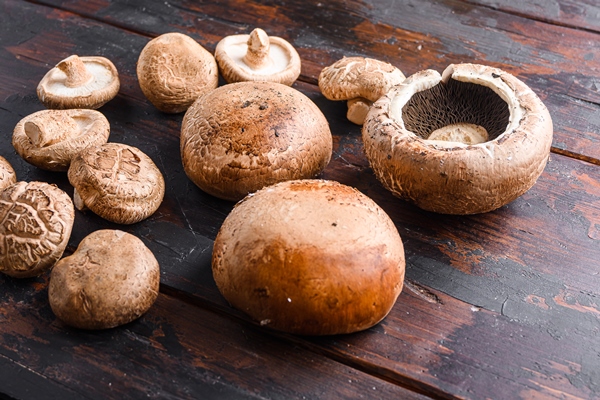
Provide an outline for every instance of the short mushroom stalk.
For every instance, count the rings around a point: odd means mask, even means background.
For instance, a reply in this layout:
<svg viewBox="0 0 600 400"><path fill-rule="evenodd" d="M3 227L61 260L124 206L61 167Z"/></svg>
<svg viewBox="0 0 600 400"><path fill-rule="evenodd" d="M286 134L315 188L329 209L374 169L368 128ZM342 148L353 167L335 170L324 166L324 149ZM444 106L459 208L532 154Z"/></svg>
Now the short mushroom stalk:
<svg viewBox="0 0 600 400"><path fill-rule="evenodd" d="M57 66L57 67L66 74L65 86L72 88L82 86L89 82L93 79L93 75L89 72L82 60L77 56L77 55L73 55L61 61Z"/></svg>
<svg viewBox="0 0 600 400"><path fill-rule="evenodd" d="M46 147L63 141L76 136L80 131L76 122L69 116L65 114L57 114L52 117L42 116L35 117L29 120L24 123L24 129L25 133L33 145L38 148Z"/></svg>
<svg viewBox="0 0 600 400"><path fill-rule="evenodd" d="M266 68L272 65L272 61L269 56L270 48L270 41L269 37L265 31L259 28L255 28L251 33L247 42L247 51L243 59L247 66L254 70Z"/></svg>

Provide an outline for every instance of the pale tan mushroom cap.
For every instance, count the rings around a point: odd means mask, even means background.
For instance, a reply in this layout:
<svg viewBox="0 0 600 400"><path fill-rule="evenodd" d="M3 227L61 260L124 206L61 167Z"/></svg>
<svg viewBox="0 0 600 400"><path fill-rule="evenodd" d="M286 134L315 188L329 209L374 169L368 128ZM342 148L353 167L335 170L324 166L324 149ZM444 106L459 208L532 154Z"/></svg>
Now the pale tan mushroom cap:
<svg viewBox="0 0 600 400"><path fill-rule="evenodd" d="M36 276L51 268L62 255L70 237L74 220L74 208L70 197L63 191L54 185L42 182L17 182L0 192L0 271L10 276L20 278Z"/></svg>
<svg viewBox="0 0 600 400"><path fill-rule="evenodd" d="M29 115L21 120L15 127L13 134L12 143L17 153L27 162L42 169L53 171L67 171L72 158L87 147L97 146L107 142L110 132L110 124L103 114L95 110L83 109L70 109L68 110L43 110Z"/></svg>
<svg viewBox="0 0 600 400"><path fill-rule="evenodd" d="M200 96L218 86L218 67L213 55L192 38L180 33L166 33L150 41L141 52L137 64L137 75L139 84L144 94L153 105L161 111L168 113L177 113L185 111Z"/></svg>
<svg viewBox="0 0 600 400"><path fill-rule="evenodd" d="M535 93L517 78L499 69L476 64L456 64L448 67L442 75L432 70L421 71L394 88L372 106L363 127L363 140L367 157L376 175L386 188L399 197L413 202L423 209L447 214L471 214L491 211L514 200L531 188L543 170L549 157L553 132L552 121L547 109ZM429 135L438 128L456 123L470 123L484 127L489 136L487 141L472 145L463 143L428 140Z"/></svg>
<svg viewBox="0 0 600 400"><path fill-rule="evenodd" d="M17 182L16 174L11 164L5 158L0 156L0 190L1 190Z"/></svg>
<svg viewBox="0 0 600 400"><path fill-rule="evenodd" d="M164 197L165 187L163 176L152 160L140 150L134 147L119 143L107 143L100 146L87 148L73 159L68 171L68 179L75 189L75 204L78 209L88 208L96 214L109 221L122 224L131 224L141 221L154 213L160 205Z"/></svg>
<svg viewBox="0 0 600 400"><path fill-rule="evenodd" d="M228 36L222 39L216 46L215 55L221 74L228 83L248 81L266 81L279 83L290 86L296 81L301 71L301 58L295 49L289 42L282 38L274 36L269 36L257 27L251 34L244 34ZM262 45L264 49L255 51L263 53L264 60L256 61L256 57L247 57L252 54L253 47L258 48Z"/></svg>
<svg viewBox="0 0 600 400"><path fill-rule="evenodd" d="M189 178L204 191L219 198L236 201L263 187L280 181L314 177L326 167L330 160L332 152L332 138L327 120L318 107L306 96L297 90L285 85L269 82L240 82L222 86L200 98L190 107L183 120L181 134L181 153L184 169Z"/></svg>
<svg viewBox="0 0 600 400"><path fill-rule="evenodd" d="M67 325L83 329L107 329L128 323L142 316L154 303L158 295L160 279L160 267L153 254L140 239L133 235L119 230L100 230L92 233L83 239L74 253L58 262L52 271L48 288L49 302L54 314Z"/></svg>
<svg viewBox="0 0 600 400"><path fill-rule="evenodd" d="M115 97L119 91L120 85L117 69L111 61L104 57L94 56L83 57L71 56L60 63L49 71L40 82L37 88L38 99L48 108L55 109L76 109L80 108L97 109ZM82 62L90 76L82 82L74 86L67 83L69 75L58 66L75 58Z"/></svg>
<svg viewBox="0 0 600 400"><path fill-rule="evenodd" d="M388 63L374 59L361 57L344 57L333 64L323 69L320 74L318 80L319 87L323 95L330 100L349 100L357 98L363 98L374 102L387 93L390 88L404 81L405 77L401 70Z"/></svg>
<svg viewBox="0 0 600 400"><path fill-rule="evenodd" d="M402 289L405 270L405 262L403 244L394 223L376 203L357 190L333 181L315 180L299 180L285 182L264 188L238 203L223 223L215 240L212 262L213 275L218 288L231 305L245 312L262 325L278 330L305 335L323 335L349 333L369 328L383 319L390 311Z"/></svg>

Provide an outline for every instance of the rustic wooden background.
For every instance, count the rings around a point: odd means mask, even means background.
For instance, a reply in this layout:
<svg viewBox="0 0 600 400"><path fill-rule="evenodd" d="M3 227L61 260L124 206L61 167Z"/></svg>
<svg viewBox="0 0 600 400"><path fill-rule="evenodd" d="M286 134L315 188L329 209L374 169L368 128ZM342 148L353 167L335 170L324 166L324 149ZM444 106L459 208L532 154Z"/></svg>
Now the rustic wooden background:
<svg viewBox="0 0 600 400"><path fill-rule="evenodd" d="M167 183L165 202L151 218L132 226L117 226L88 213L78 212L67 253L72 252L84 236L99 228L119 228L139 236L157 256L162 268L161 295L145 317L122 327L96 333L71 329L56 320L47 303L47 274L35 279L18 280L0 276L0 393L7 398L312 398L543 398L574 399L600 398L600 6L595 0L511 1L484 0L278 1L217 1L69 0L43 1L3 0L0 4L0 154L12 163L20 180L51 181L72 195L66 174L42 171L20 160L11 145L12 129L21 118L42 108L34 89L47 70L71 54L109 57L120 71L122 89L116 98L100 109L111 123L111 141L135 145L151 157L162 171ZM202 193L183 174L179 153L179 130L183 114L169 115L159 112L142 96L134 69L140 51L151 38L173 30L191 36L211 52L223 36L249 32L256 26L293 43L303 60L302 75L294 86L310 97L325 113L334 136L334 156L321 177L354 186L375 200L394 220L404 241L407 260L407 284L390 315L374 328L353 335L313 338L274 333L258 327L226 303L217 290L210 271L211 243L233 204ZM316 86L319 70L344 56L368 56L393 63L407 75L429 68L441 71L452 62L473 62L497 66L519 77L541 97L553 117L555 129L551 160L535 186L522 197L494 212L466 217L431 214L392 197L375 178L364 155L358 127L345 120L345 104L325 100Z"/></svg>

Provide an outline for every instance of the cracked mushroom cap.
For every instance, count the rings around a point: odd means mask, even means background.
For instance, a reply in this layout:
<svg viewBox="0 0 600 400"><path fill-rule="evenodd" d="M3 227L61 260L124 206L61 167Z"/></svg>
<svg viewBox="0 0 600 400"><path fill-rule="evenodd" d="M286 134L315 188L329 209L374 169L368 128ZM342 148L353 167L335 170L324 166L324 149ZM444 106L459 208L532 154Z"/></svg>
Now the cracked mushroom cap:
<svg viewBox="0 0 600 400"><path fill-rule="evenodd" d="M120 83L117 70L111 61L106 58L97 56L80 57L76 55L72 55L59 63L46 74L40 82L37 88L37 94L40 101L49 109L77 109L81 108L92 109L99 108L117 95L120 87Z"/></svg>
<svg viewBox="0 0 600 400"><path fill-rule="evenodd" d="M95 110L83 109L70 109L68 110L43 110L32 114L22 119L16 126L13 132L12 143L17 153L27 162L42 169L53 171L67 171L72 158L87 147L97 146L107 142L110 131L110 124L103 114Z"/></svg>
<svg viewBox="0 0 600 400"><path fill-rule="evenodd" d="M160 205L164 197L165 187L163 176L152 160L140 150L134 147L119 143L107 143L100 146L87 148L76 156L72 161L68 171L68 180L74 188L74 203L78 210L89 209L96 214L109 221L122 224L131 224L141 221L154 213Z"/></svg>
<svg viewBox="0 0 600 400"><path fill-rule="evenodd" d="M2 222L0 226L0 271L12 277L21 278L37 276L51 268L61 257L66 247L71 234L74 218L74 208L70 197L63 191L54 185L42 182L18 182L6 188L0 192L0 218Z"/></svg>
<svg viewBox="0 0 600 400"><path fill-rule="evenodd" d="M1 190L17 182L16 178L16 174L11 164L5 158L0 156L0 190Z"/></svg>
<svg viewBox="0 0 600 400"><path fill-rule="evenodd" d="M218 67L213 55L192 38L180 33L166 33L153 39L144 47L139 56L137 64L137 76L140 87L147 99L160 111L168 113L179 113L185 111L198 97L218 86Z"/></svg>
<svg viewBox="0 0 600 400"><path fill-rule="evenodd" d="M399 69L388 63L374 59L361 57L344 57L321 71L318 80L319 87L323 95L330 100L348 100L348 111L347 118L352 122L361 126L372 103L388 92L394 86L404 81L405 76Z"/></svg>
<svg viewBox="0 0 600 400"><path fill-rule="evenodd" d="M306 96L297 90L285 85L271 82L240 82L222 86L198 99L187 112L183 120L181 134L181 153L184 169L189 178L204 191L219 198L236 201L261 188L281 181L314 177L328 165L332 152L332 138L327 120L318 107Z"/></svg>
<svg viewBox="0 0 600 400"><path fill-rule="evenodd" d="M280 37L270 36L262 29L256 28L249 34L234 35L223 38L216 46L215 55L221 74L228 83L247 81L267 81L279 83L291 86L301 73L301 60L295 48L288 42Z"/></svg>
<svg viewBox="0 0 600 400"><path fill-rule="evenodd" d="M386 188L399 197L410 201L426 210L449 214L474 214L494 210L512 201L524 193L534 184L546 165L549 156L553 133L552 121L547 109L535 93L519 79L497 68L473 64L455 64L446 68L442 75L432 69L418 72L391 90L373 105L363 126L362 134L367 157L376 175Z"/></svg>
<svg viewBox="0 0 600 400"><path fill-rule="evenodd" d="M402 289L405 270L404 248L399 234L392 220L375 202L357 190L334 181L314 180L298 180L284 182L264 188L238 203L224 221L215 240L212 258L213 276L220 291L233 307L240 309L262 325L276 330L305 335L328 335L350 333L366 329L378 323L389 313Z"/></svg>
<svg viewBox="0 0 600 400"><path fill-rule="evenodd" d="M73 254L60 260L52 270L48 288L49 303L54 314L67 325L83 329L108 329L128 323L142 316L154 303L158 295L160 279L160 267L153 254L140 239L133 235L119 230L100 230L92 233L83 239Z"/></svg>

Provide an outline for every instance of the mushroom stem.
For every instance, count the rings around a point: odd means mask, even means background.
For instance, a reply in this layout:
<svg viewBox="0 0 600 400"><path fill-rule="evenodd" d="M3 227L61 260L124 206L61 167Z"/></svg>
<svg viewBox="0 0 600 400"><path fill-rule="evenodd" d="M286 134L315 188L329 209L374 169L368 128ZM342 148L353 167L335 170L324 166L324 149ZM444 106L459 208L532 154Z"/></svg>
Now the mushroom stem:
<svg viewBox="0 0 600 400"><path fill-rule="evenodd" d="M80 130L78 124L69 116L60 114L60 115L34 117L24 123L23 127L26 135L34 146L40 148L49 146L63 141L78 134Z"/></svg>
<svg viewBox="0 0 600 400"><path fill-rule="evenodd" d="M363 125L364 121L369 110L373 102L367 99L358 97L347 101L348 110L347 113L347 119L352 122L358 125Z"/></svg>
<svg viewBox="0 0 600 400"><path fill-rule="evenodd" d="M70 87L77 87L82 86L88 82L93 79L93 75L88 71L85 65L81 59L77 55L73 55L61 61L57 66L57 67L66 74L65 86Z"/></svg>
<svg viewBox="0 0 600 400"><path fill-rule="evenodd" d="M77 210L84 211L88 209L80 195L76 188L74 190L73 197L73 201L74 205Z"/></svg>
<svg viewBox="0 0 600 400"><path fill-rule="evenodd" d="M479 144L488 141L488 133L486 129L479 125L467 123L455 123L437 129L431 133L427 139L429 141L445 141L451 143L456 143L456 142L469 145Z"/></svg>
<svg viewBox="0 0 600 400"><path fill-rule="evenodd" d="M270 45L270 41L269 37L265 31L259 28L255 28L251 33L247 43L248 47L247 52L243 59L248 66L254 70L267 67L272 63L272 61L269 56Z"/></svg>

